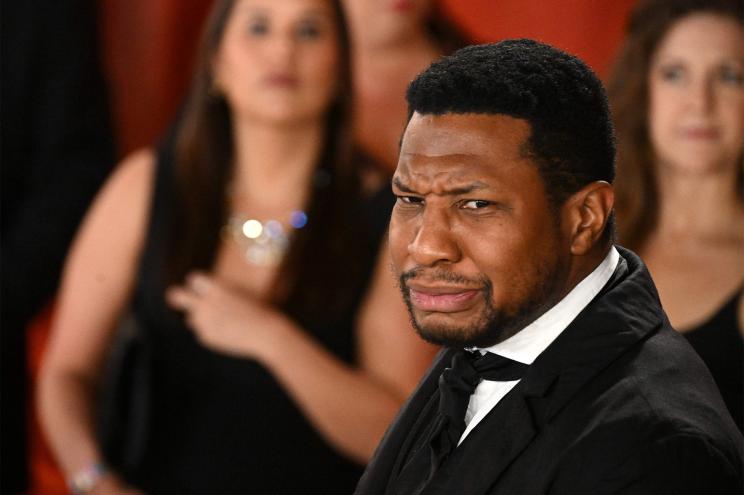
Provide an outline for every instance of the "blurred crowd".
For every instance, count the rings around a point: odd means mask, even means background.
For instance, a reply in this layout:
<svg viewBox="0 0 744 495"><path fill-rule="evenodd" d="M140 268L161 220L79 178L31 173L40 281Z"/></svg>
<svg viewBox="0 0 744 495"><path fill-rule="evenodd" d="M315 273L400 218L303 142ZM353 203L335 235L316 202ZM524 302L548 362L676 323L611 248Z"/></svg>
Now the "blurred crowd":
<svg viewBox="0 0 744 495"><path fill-rule="evenodd" d="M388 425L438 350L417 338L388 266L386 224L395 201L389 186L408 112L403 96L409 81L436 59L469 44L511 37L536 37L584 57L605 80L618 143L615 213L618 243L638 253L649 268L670 323L685 336L708 367L737 426L744 428L744 10L742 0L629 0L621 2L575 2L569 12L561 2L381 0L228 0L145 3L170 38L159 45L113 37L128 31L108 18L117 2L33 0L2 5L2 493L103 493L350 493ZM136 36L137 9L130 7L130 36ZM150 65L136 63L136 49L150 54Z"/></svg>

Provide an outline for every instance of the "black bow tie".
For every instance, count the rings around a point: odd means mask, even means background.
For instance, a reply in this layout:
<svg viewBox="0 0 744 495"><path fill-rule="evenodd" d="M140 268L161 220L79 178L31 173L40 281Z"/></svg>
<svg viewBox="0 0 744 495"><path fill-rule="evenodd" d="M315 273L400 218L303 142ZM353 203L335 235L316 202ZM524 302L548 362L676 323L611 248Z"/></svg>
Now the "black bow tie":
<svg viewBox="0 0 744 495"><path fill-rule="evenodd" d="M492 353L481 354L460 350L454 353L450 367L444 370L439 380L440 395L438 409L430 420L430 427L426 428L418 448L413 448L402 462L402 469L388 487L386 495L419 495L430 482L442 464L455 449L466 427L464 418L470 398L481 379L497 381L509 381L521 379L529 366Z"/></svg>
<svg viewBox="0 0 744 495"><path fill-rule="evenodd" d="M462 350L458 352L453 356L450 367L445 369L439 380L440 399L438 424L431 438L431 465L432 473L438 468L457 446L460 438L466 428L465 417L470 398L481 379L495 381L511 381L521 379L527 369L528 365L488 352L483 355Z"/></svg>

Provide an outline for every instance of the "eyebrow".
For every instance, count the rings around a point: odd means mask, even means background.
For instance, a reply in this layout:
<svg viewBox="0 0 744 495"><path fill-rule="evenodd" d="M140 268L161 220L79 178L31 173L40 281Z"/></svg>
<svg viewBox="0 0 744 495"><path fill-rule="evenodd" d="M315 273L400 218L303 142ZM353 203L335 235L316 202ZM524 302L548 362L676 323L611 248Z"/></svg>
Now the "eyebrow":
<svg viewBox="0 0 744 495"><path fill-rule="evenodd" d="M488 188L488 185L482 181L476 180L470 184L446 190L443 194L446 195L460 195L469 193L473 191ZM398 177L394 177L392 180L393 185L403 192L410 193L417 193L412 189L403 183Z"/></svg>
<svg viewBox="0 0 744 495"><path fill-rule="evenodd" d="M264 6L260 5L243 5L241 11L247 14L269 15L270 10ZM310 17L320 17L322 18L329 17L329 12L322 8L318 7L310 7L301 13L301 16Z"/></svg>

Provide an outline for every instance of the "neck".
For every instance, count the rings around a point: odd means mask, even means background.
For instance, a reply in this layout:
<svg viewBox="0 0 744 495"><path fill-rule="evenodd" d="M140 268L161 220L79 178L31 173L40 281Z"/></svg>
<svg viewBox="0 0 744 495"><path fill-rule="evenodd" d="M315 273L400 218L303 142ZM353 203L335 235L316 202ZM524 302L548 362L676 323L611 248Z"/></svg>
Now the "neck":
<svg viewBox="0 0 744 495"><path fill-rule="evenodd" d="M605 245L595 245L588 253L578 256L573 256L567 274L565 287L558 300L564 299L577 285L594 271L606 258L612 247L611 242Z"/></svg>
<svg viewBox="0 0 744 495"><path fill-rule="evenodd" d="M321 122L312 122L304 125L286 126L259 124L252 122L236 122L234 131L235 153L235 173L233 181L234 208L253 209L255 212L300 209L305 205L318 158L323 144L324 131Z"/></svg>
<svg viewBox="0 0 744 495"><path fill-rule="evenodd" d="M439 54L439 50L421 26L393 37L380 37L364 36L364 29L353 30L352 32L360 33L353 37L352 47L354 65L358 66L399 63L415 57L427 56L429 60Z"/></svg>
<svg viewBox="0 0 744 495"><path fill-rule="evenodd" d="M702 173L694 173L676 170L661 166L660 174L665 178L657 182L659 201L658 223L656 229L658 235L665 236L702 238L711 237L729 236L734 232L740 232L744 214L744 204L737 189L736 167L729 167L724 170L720 170Z"/></svg>

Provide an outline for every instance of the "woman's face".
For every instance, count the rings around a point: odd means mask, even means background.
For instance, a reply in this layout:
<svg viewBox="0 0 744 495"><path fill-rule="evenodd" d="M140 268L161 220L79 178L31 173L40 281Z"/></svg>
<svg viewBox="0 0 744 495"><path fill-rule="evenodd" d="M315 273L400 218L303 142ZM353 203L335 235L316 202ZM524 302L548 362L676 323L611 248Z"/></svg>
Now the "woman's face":
<svg viewBox="0 0 744 495"><path fill-rule="evenodd" d="M412 31L418 30L429 14L432 0L343 0L344 9L348 18L354 39L362 43L374 45L393 43L410 36Z"/></svg>
<svg viewBox="0 0 744 495"><path fill-rule="evenodd" d="M723 167L741 166L738 162L744 148L744 28L732 18L716 14L699 13L680 19L665 35L652 59L649 74L649 124L651 141L660 164L691 172L719 170Z"/></svg>
<svg viewBox="0 0 744 495"><path fill-rule="evenodd" d="M217 90L223 93L237 119L250 119L276 124L293 125L317 121L322 118L339 87L339 34L332 5L328 0L236 0L214 59L214 81Z"/></svg>

